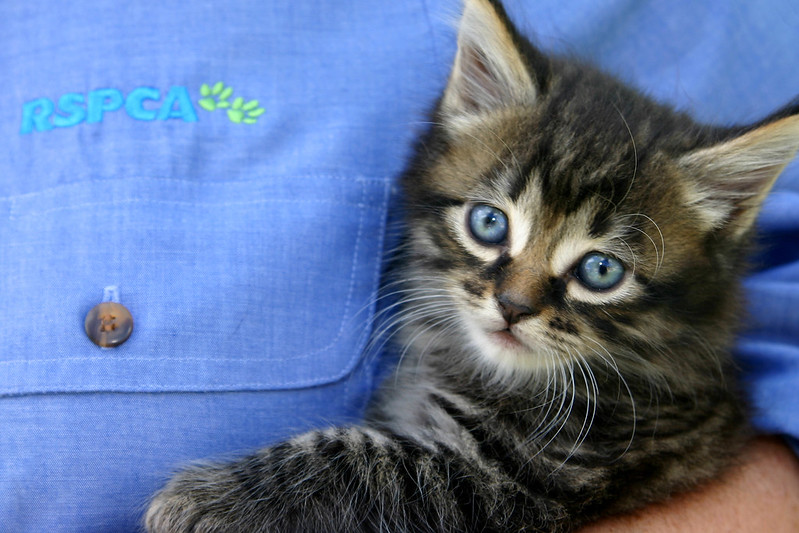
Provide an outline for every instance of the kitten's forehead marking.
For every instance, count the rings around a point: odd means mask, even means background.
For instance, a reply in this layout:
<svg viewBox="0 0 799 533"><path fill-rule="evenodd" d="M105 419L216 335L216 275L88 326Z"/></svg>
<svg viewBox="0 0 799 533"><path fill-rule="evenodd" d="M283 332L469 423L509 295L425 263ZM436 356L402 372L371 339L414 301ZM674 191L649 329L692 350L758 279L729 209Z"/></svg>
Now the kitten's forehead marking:
<svg viewBox="0 0 799 533"><path fill-rule="evenodd" d="M492 183L491 187L470 198L468 203L449 215L449 223L454 224L467 219L469 209L475 204L486 203L501 209L506 215L509 221L508 254L511 258L539 263L546 263L551 274L557 276L564 276L584 254L594 249L594 241L588 237L588 229L592 215L588 210L582 210L565 218L548 216L539 180L534 177L528 180L522 192L513 201L505 191L514 184L514 176L500 174ZM460 241L477 256L486 261L495 261L502 252L496 248L488 248L475 243L468 232L468 228L464 228Z"/></svg>
<svg viewBox="0 0 799 533"><path fill-rule="evenodd" d="M507 199L507 213L511 221L511 237L509 254L513 257L517 257L534 244L535 237L541 230L542 199L538 188L533 188L531 192L519 197L515 202Z"/></svg>
<svg viewBox="0 0 799 533"><path fill-rule="evenodd" d="M559 223L551 225L545 229L542 228L542 233L539 237L538 247L546 250L544 258L548 263L551 274L558 277L564 277L570 272L585 254L601 247L602 240L590 237L588 229L592 214L587 209L583 209L578 212L565 217L560 218Z"/></svg>

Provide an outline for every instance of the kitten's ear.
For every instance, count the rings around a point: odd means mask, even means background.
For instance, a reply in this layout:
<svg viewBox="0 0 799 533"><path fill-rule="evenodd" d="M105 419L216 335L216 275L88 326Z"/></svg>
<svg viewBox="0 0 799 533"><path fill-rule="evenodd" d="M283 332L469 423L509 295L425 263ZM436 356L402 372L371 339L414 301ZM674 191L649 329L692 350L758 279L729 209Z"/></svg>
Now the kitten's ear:
<svg viewBox="0 0 799 533"><path fill-rule="evenodd" d="M725 228L728 233L737 238L748 232L754 223L762 203L777 178L786 165L793 159L799 148L799 115L786 116L780 113L784 117L770 121L735 138L710 147L694 151L680 158L678 162L683 171L693 182L695 189L690 193L704 220L711 229Z"/></svg>
<svg viewBox="0 0 799 533"><path fill-rule="evenodd" d="M524 58L518 47L519 37L500 4L487 0L465 0L463 14L459 24L456 58L442 102L442 110L452 114L473 113L487 110L514 103L533 102L536 96L536 85L525 64Z"/></svg>

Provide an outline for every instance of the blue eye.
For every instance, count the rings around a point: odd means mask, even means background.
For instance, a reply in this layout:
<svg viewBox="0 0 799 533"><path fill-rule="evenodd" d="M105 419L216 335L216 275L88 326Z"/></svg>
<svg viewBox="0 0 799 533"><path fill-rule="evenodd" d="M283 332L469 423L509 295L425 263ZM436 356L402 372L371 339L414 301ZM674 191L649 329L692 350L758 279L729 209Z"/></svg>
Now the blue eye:
<svg viewBox="0 0 799 533"><path fill-rule="evenodd" d="M506 215L500 210L494 207L484 204L477 204L471 210L469 214L469 226L473 237L482 243L492 245L501 244L506 240L508 232L508 221Z"/></svg>
<svg viewBox="0 0 799 533"><path fill-rule="evenodd" d="M625 269L622 263L618 260L610 256L597 252L591 252L584 256L577 267L575 273L576 277L589 289L596 291L602 291L610 289L619 284L623 278L625 273Z"/></svg>

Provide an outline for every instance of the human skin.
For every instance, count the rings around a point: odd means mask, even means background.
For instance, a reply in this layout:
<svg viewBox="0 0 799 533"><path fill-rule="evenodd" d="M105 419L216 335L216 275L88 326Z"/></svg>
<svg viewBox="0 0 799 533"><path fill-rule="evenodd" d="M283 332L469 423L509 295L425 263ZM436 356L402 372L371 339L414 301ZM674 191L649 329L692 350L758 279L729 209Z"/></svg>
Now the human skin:
<svg viewBox="0 0 799 533"><path fill-rule="evenodd" d="M783 441L776 437L759 437L746 449L738 463L721 477L693 491L676 496L665 502L649 506L635 513L605 519L582 529L580 533L723 533L743 532L796 533L799 529L799 459Z"/></svg>

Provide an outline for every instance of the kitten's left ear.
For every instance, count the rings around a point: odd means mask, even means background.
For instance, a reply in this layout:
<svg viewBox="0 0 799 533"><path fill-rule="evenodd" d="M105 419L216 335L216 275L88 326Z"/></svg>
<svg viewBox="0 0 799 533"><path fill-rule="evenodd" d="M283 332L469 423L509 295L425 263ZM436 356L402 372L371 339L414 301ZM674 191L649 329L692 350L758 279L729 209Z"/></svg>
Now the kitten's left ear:
<svg viewBox="0 0 799 533"><path fill-rule="evenodd" d="M465 0L463 14L458 27L457 50L455 61L442 101L442 110L450 114L477 113L512 104L534 102L537 91L533 78L526 65L525 58L519 47L521 39L498 0Z"/></svg>
<svg viewBox="0 0 799 533"><path fill-rule="evenodd" d="M765 125L750 130L737 137L708 148L700 149L683 156L678 161L678 165L689 178L695 188L689 194L709 229L724 229L737 239L749 231L754 223L761 205L781 171L795 156L799 147L799 117L797 108L793 108L793 114L777 113L779 118L765 121Z"/></svg>

